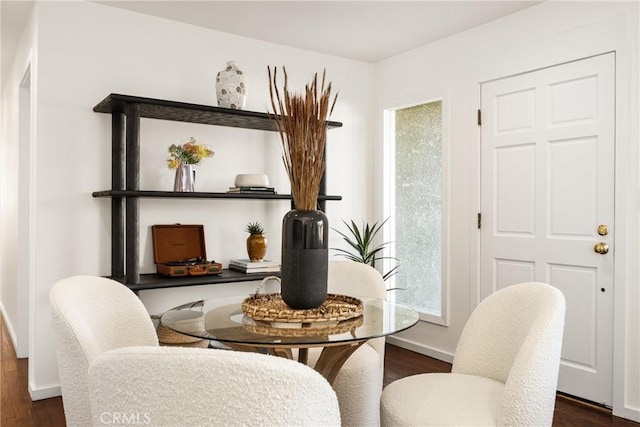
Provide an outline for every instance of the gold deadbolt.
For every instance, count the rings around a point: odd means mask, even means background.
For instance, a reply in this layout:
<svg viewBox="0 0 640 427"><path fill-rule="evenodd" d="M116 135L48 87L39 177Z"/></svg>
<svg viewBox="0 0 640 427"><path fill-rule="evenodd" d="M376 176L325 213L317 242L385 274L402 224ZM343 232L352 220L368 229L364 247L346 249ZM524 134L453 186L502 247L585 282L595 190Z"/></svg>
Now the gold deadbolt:
<svg viewBox="0 0 640 427"><path fill-rule="evenodd" d="M598 226L597 231L600 236L604 236L608 235L609 232L608 227L607 225L602 224Z"/></svg>
<svg viewBox="0 0 640 427"><path fill-rule="evenodd" d="M602 242L597 242L594 247L594 251L599 254L604 254L608 253L609 249L608 245L606 243Z"/></svg>

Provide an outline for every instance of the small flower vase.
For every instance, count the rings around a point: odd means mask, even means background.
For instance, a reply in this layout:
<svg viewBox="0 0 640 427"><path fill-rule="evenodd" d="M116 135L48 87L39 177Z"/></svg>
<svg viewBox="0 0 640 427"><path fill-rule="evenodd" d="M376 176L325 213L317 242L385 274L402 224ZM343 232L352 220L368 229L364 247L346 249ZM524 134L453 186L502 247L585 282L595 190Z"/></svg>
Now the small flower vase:
<svg viewBox="0 0 640 427"><path fill-rule="evenodd" d="M320 307L327 297L328 259L328 234L329 230L328 219L322 211L316 210L311 211L291 210L283 217L282 234L281 286L282 299L290 307L296 309L308 309Z"/></svg>
<svg viewBox="0 0 640 427"><path fill-rule="evenodd" d="M196 171L192 165L188 164L180 164L176 169L174 184L174 192L195 192L194 188L195 182Z"/></svg>
<svg viewBox="0 0 640 427"><path fill-rule="evenodd" d="M218 106L233 109L243 109L246 101L246 87L243 72L237 66L236 61L229 61L225 69L217 73L216 82L216 91Z"/></svg>
<svg viewBox="0 0 640 427"><path fill-rule="evenodd" d="M250 234L246 241L247 251L250 261L262 261L266 255L267 245L267 241L266 237L262 234Z"/></svg>

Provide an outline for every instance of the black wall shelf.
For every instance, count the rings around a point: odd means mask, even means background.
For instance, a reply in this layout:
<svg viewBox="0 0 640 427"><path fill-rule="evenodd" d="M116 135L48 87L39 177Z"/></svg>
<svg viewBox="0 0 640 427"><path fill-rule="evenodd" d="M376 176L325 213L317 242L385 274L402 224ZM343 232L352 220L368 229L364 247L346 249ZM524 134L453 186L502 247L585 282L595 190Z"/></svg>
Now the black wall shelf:
<svg viewBox="0 0 640 427"><path fill-rule="evenodd" d="M246 274L232 270L224 269L221 274L217 275L190 276L180 277L169 277L156 274L141 274L139 282L134 284L126 282L126 277L110 277L115 280L119 281L127 286L132 290L137 292L143 290L178 287L215 284L230 283L242 281L255 281L263 279L270 276L280 276L280 273L258 273Z"/></svg>
<svg viewBox="0 0 640 427"><path fill-rule="evenodd" d="M111 114L112 130L112 176L111 189L91 193L95 198L111 198L111 276L135 291L150 289L256 280L260 280L269 274L248 274L225 270L219 275L180 277L167 277L156 274L140 274L139 255L139 202L140 198L167 198L288 200L293 200L290 194L276 194L197 192L186 193L161 191L140 190L140 118L146 118L267 131L278 131L274 118L266 113L218 107L118 94L110 94L93 108L94 112ZM325 202L341 200L341 196L326 195L325 177L319 187L318 208L325 211ZM341 122L327 121L327 129L341 128Z"/></svg>
<svg viewBox="0 0 640 427"><path fill-rule="evenodd" d="M270 131L277 131L276 122L266 113L233 109L204 105L179 102L117 94L111 94L93 108L93 112L108 113L120 113L125 114L128 105L135 104L139 106L139 113L141 118L148 118L195 123ZM343 123L328 121L327 125L329 129L341 127Z"/></svg>
<svg viewBox="0 0 640 427"><path fill-rule="evenodd" d="M211 199L258 199L267 200L271 199L282 200L293 200L290 194L235 193L217 192L177 192L155 191L139 191L117 190L106 190L92 193L92 196L97 198L104 197L129 197L152 198L188 198ZM342 196L323 195L319 195L317 200L326 200L337 201L342 200Z"/></svg>

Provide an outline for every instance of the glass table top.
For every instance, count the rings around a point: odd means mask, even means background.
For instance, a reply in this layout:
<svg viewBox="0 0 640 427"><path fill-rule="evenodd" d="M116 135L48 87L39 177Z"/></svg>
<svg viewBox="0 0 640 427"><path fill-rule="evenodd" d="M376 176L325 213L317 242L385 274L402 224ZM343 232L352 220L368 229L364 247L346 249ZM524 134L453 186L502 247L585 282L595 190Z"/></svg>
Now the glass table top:
<svg viewBox="0 0 640 427"><path fill-rule="evenodd" d="M248 295L201 300L182 305L166 312L161 318L162 325L189 336L233 344L274 347L280 346L305 347L335 345L366 340L393 334L409 328L418 322L418 313L412 308L385 300L362 297L357 297L363 302L363 315L339 322L334 321L307 323L280 323L254 320L242 312L241 303Z"/></svg>

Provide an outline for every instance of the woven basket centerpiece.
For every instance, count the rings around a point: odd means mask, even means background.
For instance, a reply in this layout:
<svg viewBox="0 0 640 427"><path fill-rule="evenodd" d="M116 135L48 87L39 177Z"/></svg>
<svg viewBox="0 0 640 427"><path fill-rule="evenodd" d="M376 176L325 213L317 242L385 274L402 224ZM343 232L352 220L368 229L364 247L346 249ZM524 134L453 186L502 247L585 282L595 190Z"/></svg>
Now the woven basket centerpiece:
<svg viewBox="0 0 640 427"><path fill-rule="evenodd" d="M362 315L363 311L363 305L361 300L357 298L343 295L333 294L328 294L327 298L323 304L316 308L299 310L290 308L282 299L281 294L277 293L271 293L269 294L255 294L245 299L241 304L243 312L254 320L287 323L307 323L337 321L341 321L351 319Z"/></svg>
<svg viewBox="0 0 640 427"><path fill-rule="evenodd" d="M281 337L286 338L302 338L325 337L354 331L363 324L363 317L360 316L352 319L336 322L295 323L288 323L285 325L274 326L274 322L267 322L257 320L251 324L247 322L243 322L244 329L255 334Z"/></svg>

